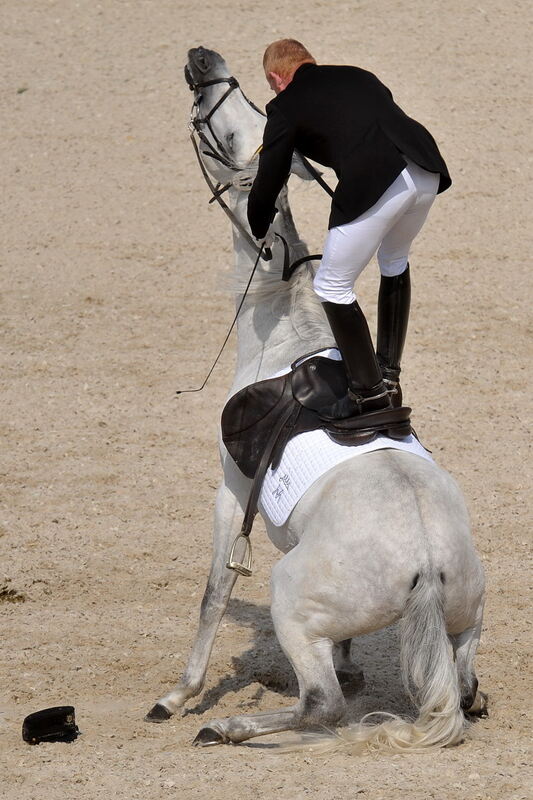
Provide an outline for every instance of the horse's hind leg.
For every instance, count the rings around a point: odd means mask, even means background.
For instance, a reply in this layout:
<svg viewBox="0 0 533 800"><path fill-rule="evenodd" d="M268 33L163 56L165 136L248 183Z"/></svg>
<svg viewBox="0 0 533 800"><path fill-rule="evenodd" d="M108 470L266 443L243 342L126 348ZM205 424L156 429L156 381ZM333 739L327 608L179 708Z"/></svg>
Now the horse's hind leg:
<svg viewBox="0 0 533 800"><path fill-rule="evenodd" d="M300 698L297 704L286 709L278 711L270 711L215 720L201 728L193 743L205 746L232 742L238 743L254 737L290 730L321 726L334 726L343 715L345 710L345 702L334 670L331 650L332 642L327 640L313 641L295 636L292 640L288 649L283 647L297 674L300 690Z"/></svg>
<svg viewBox="0 0 533 800"><path fill-rule="evenodd" d="M235 497L224 484L219 489L215 510L215 523L212 565L201 607L199 625L196 636L186 669L180 681L172 691L159 699L145 717L146 721L155 722L162 722L168 719L180 709L188 699L200 693L203 687L209 659L217 630L226 608L237 576L236 572L226 567L231 546L242 524L243 515L242 510Z"/></svg>
<svg viewBox="0 0 533 800"><path fill-rule="evenodd" d="M483 603L480 603L475 624L459 634L450 636L455 658L461 696L461 707L465 713L481 715L486 714L487 704L487 695L482 692L478 691L478 682L474 668L474 661L479 642L481 631Z"/></svg>
<svg viewBox="0 0 533 800"><path fill-rule="evenodd" d="M277 604L272 605L272 616L279 643L292 664L298 679L300 697L297 704L284 710L237 716L213 721L199 731L194 743L204 745L241 742L253 737L284 731L320 726L334 726L345 713L345 701L335 673L332 654L333 642L328 639L319 639L305 633L300 621L290 618L290 611L286 605L282 608Z"/></svg>
<svg viewBox="0 0 533 800"><path fill-rule="evenodd" d="M334 645L333 656L336 674L342 689L348 692L356 692L364 685L364 676L362 671L359 666L352 661L350 653L352 639L347 639Z"/></svg>

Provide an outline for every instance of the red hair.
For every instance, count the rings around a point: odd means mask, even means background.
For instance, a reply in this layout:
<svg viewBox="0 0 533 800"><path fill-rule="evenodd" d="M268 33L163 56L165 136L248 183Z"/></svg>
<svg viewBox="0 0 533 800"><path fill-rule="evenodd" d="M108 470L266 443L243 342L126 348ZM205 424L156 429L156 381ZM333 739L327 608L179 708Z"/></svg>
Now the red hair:
<svg viewBox="0 0 533 800"><path fill-rule="evenodd" d="M282 39L269 44L265 51L263 58L263 65L266 76L272 71L283 78L291 77L299 66L304 63L316 63L314 58L303 44L293 39Z"/></svg>

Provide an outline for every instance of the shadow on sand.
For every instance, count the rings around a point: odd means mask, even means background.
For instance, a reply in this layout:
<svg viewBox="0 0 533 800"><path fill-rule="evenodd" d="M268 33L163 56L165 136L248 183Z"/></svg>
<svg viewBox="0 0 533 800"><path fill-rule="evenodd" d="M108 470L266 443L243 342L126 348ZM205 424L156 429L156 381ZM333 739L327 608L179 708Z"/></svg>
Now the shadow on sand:
<svg viewBox="0 0 533 800"><path fill-rule="evenodd" d="M231 599L225 616L253 631L253 640L250 647L239 655L232 658L233 672L206 691L197 705L186 710L185 714L201 715L215 707L226 694L238 692L251 685L257 684L257 690L246 705L246 712L252 713L259 708L262 699L268 691L287 697L298 698L298 685L291 665L279 646L273 627L269 607L255 604L239 599ZM351 653L352 660L362 669L365 677L364 683L355 691L344 690L348 706L345 722L356 722L369 712L382 711L412 716L414 711L402 685L399 667L399 645L396 625L358 638L352 642ZM243 713L243 709L236 708L234 713Z"/></svg>

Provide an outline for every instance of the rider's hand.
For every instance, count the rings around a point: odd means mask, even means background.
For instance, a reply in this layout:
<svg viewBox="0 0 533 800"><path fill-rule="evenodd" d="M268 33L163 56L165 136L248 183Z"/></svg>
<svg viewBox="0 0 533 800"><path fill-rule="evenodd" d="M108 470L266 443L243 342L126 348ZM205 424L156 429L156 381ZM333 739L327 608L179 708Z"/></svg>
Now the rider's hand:
<svg viewBox="0 0 533 800"><path fill-rule="evenodd" d="M262 244L265 250L270 249L274 243L276 235L272 225L268 229L264 237L255 238L259 248Z"/></svg>
<svg viewBox="0 0 533 800"><path fill-rule="evenodd" d="M251 190L255 177L257 171L255 170L246 169L236 172L232 179L232 183L235 188L240 191L247 192Z"/></svg>

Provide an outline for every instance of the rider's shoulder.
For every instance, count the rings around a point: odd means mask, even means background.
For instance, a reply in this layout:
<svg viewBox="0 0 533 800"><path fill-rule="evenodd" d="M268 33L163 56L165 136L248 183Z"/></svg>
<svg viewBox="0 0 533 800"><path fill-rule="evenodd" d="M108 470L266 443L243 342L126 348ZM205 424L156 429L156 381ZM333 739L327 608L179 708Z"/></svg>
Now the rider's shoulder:
<svg viewBox="0 0 533 800"><path fill-rule="evenodd" d="M348 79L369 80L374 80L377 76L370 71L362 67L353 65L323 65L316 74L318 75L322 74L329 77L344 77Z"/></svg>

